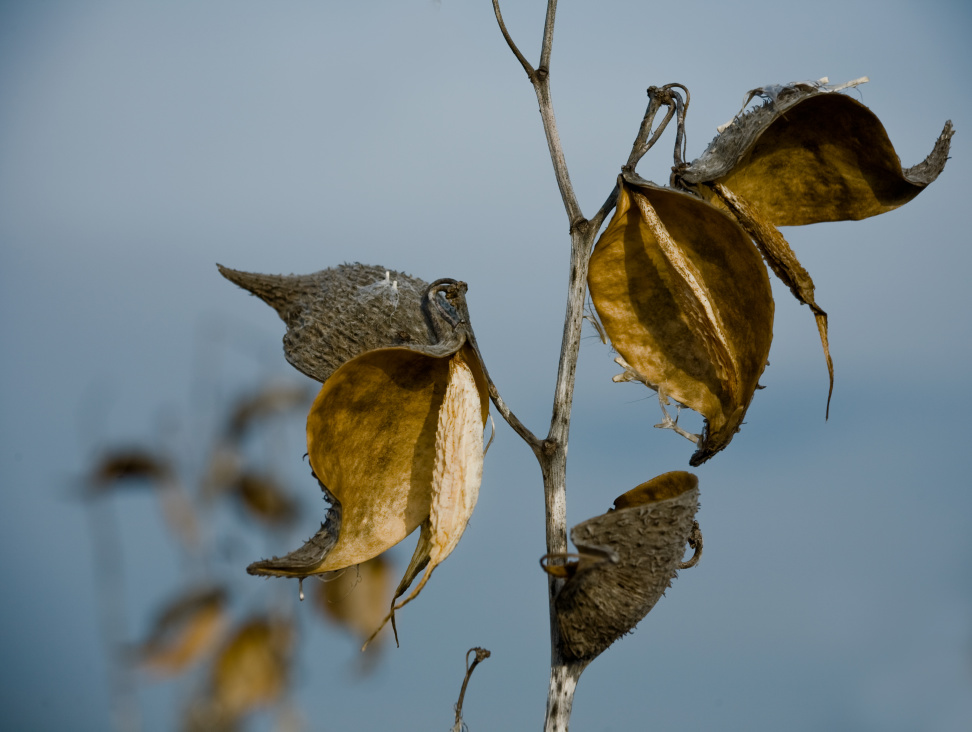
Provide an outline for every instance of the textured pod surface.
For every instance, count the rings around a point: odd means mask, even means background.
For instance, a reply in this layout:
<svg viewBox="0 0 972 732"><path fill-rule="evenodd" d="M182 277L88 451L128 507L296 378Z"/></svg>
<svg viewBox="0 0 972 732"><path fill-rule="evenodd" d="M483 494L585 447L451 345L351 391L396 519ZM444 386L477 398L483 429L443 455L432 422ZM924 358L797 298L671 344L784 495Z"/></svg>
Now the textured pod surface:
<svg viewBox="0 0 972 732"><path fill-rule="evenodd" d="M465 298L466 283L444 278L430 284L377 267L345 265L304 277L252 275L219 268L224 275L269 302L286 322L285 351L292 365L324 383L309 413L307 425L308 455L314 474L331 506L319 531L302 546L286 555L256 562L246 568L250 574L299 577L343 569L373 559L422 526L414 555L395 597L399 597L423 568L427 569L421 582L406 600L392 608L385 620L393 620L394 610L417 596L436 566L449 555L462 535L478 497L483 461L482 433L488 416L489 383L474 339Z"/></svg>
<svg viewBox="0 0 972 732"><path fill-rule="evenodd" d="M323 386L308 416L307 436L310 464L335 505L319 532L301 548L286 556L256 563L248 569L251 573L302 577L349 567L371 559L402 540L429 518L435 493L434 480L438 457L437 438L450 380L450 365L456 357L438 358L404 349L380 349L360 355L340 367ZM463 361L474 364L469 371L477 398L476 409L480 436L489 412L486 385L471 348L463 347ZM481 437L477 445L481 459Z"/></svg>
<svg viewBox="0 0 972 732"><path fill-rule="evenodd" d="M947 122L931 153L923 162L904 170L881 122L868 108L848 95L799 86L787 86L770 102L736 118L691 165L677 174L682 182L710 199L715 196L705 183L719 182L751 203L773 225L801 225L819 222L862 219L897 208L918 195L944 169L953 132L951 122Z"/></svg>
<svg viewBox="0 0 972 732"><path fill-rule="evenodd" d="M696 410L706 418L706 427L691 463L696 466L726 446L739 428L766 363L771 343L774 306L766 269L752 241L734 220L714 207L688 194L619 179L620 193L613 218L599 240L591 257L589 280L591 298L613 346L643 379L660 393Z"/></svg>
<svg viewBox="0 0 972 732"><path fill-rule="evenodd" d="M615 500L615 509L576 525L571 531L571 538L581 557L555 600L561 636L566 655L577 660L591 660L635 626L651 609L670 585L683 555L698 506L698 479L692 474L680 470L659 476Z"/></svg>
<svg viewBox="0 0 972 732"><path fill-rule="evenodd" d="M381 267L355 263L341 265L307 275L270 275L242 272L217 265L223 276L259 297L276 310L288 328L283 340L286 359L296 368L307 376L323 382L342 364L360 354L373 349L394 346L427 346L435 343L435 336L422 307L428 284L417 278Z"/></svg>

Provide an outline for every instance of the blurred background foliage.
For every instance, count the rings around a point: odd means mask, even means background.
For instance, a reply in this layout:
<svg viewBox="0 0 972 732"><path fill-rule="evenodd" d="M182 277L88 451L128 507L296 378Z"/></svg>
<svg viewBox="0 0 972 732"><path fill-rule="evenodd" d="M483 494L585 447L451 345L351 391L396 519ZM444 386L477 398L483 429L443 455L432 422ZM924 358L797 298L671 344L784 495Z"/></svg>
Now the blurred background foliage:
<svg viewBox="0 0 972 732"><path fill-rule="evenodd" d="M487 458L478 506L460 545L399 626L401 648L384 647L370 674L360 674L359 638L318 618L309 581L301 604L295 582L259 581L244 574L249 561L290 549L317 529L324 507L305 461L304 417L298 409L252 425L242 436L243 471L279 485L298 509L293 528L273 528L249 514L238 488L202 489L238 402L280 382L315 390L282 360L279 317L220 277L214 263L262 273L309 273L347 260L465 281L478 342L506 402L535 431L547 425L568 281L566 226L532 91L497 30L489 2L320 3L307 0L174 0L164 3L0 2L0 552L4 558L0 627L0 727L104 731L111 724L111 668L132 668L106 652L101 582L118 578L123 611L110 636L133 652L152 638L156 618L187 592L222 586L226 619L209 655L170 680L130 671L145 730L178 730L195 698L212 692L215 656L249 618L283 616L293 625L287 693L308 730L387 729L421 732L451 723L467 648L484 645L494 655L475 675L463 709L470 729L530 729L541 724L549 672L541 483L533 456L501 422ZM828 312L836 381L829 422L823 420L828 379L807 311L777 284L772 362L733 445L698 470L706 556L680 579L639 627L586 670L574 701L577 730L690 729L915 731L966 732L972 725L972 510L967 453L972 337L968 203L972 11L965 1L662 3L561 3L551 81L561 137L579 201L589 216L609 193L645 110L645 88L678 80L692 90L687 157L696 157L754 86L829 76L832 82L871 76L854 94L879 116L905 166L925 158L946 118L956 123L951 159L940 179L906 207L866 221L785 230ZM612 355L590 330L581 352L569 456L568 521L571 526L608 509L614 498L656 474L685 468L694 446L676 435L652 429L661 412L641 385L614 384ZM111 479L99 490L88 483L107 457L139 450L165 466L180 491L159 488L159 479ZM507 2L503 17L523 50L534 59L543 23L543 2ZM658 183L669 179L671 139L666 135L638 170ZM92 530L110 524L119 532L108 560L92 552ZM199 548L176 532L182 504L193 507ZM280 721L280 706L252 712L244 725L270 730ZM399 575L412 549L407 541L394 558ZM697 433L702 421L683 411L680 424ZM210 635L204 614L193 633Z"/></svg>

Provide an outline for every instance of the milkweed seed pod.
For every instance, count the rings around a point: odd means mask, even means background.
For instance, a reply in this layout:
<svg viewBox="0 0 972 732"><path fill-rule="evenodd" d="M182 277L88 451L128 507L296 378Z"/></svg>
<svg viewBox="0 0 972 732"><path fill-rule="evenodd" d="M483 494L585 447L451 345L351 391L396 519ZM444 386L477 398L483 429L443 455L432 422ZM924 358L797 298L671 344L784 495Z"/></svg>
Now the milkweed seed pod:
<svg viewBox="0 0 972 732"><path fill-rule="evenodd" d="M303 547L285 556L257 562L247 567L250 574L304 577L354 566L377 556L421 527L417 549L395 598L400 597L423 568L423 579L402 605L416 596L434 569L457 545L478 497L483 461L482 433L488 416L488 393L486 377L469 322L464 283L443 279L429 284L401 273L355 264L297 277L253 275L220 268L225 277L255 293L275 308L289 327L283 343L288 360L298 369L324 383L307 417L308 459L331 507L319 531Z"/></svg>
<svg viewBox="0 0 972 732"><path fill-rule="evenodd" d="M571 531L571 539L578 550L579 560L560 566L548 564L545 569L555 576L568 577L554 600L565 656L577 660L591 660L640 622L660 598L676 576L684 552L693 530L693 519L698 507L698 478L689 472L675 471L658 476L617 498L614 509L576 525Z"/></svg>
<svg viewBox="0 0 972 732"><path fill-rule="evenodd" d="M915 197L942 172L947 159L953 128L947 121L930 155L921 163L904 170L880 120L865 106L851 97L814 84L793 84L776 87L769 102L737 118L713 140L702 155L677 174L678 182L711 199L715 197L707 184L720 183L757 209L767 222L775 226L801 225L825 221L858 220L897 208ZM762 88L749 94L768 96Z"/></svg>
<svg viewBox="0 0 972 732"><path fill-rule="evenodd" d="M828 415L834 380L833 365L829 349L827 313L815 302L813 281L776 226L867 218L897 208L916 196L941 173L947 160L953 128L948 120L928 158L913 167L904 170L881 122L868 108L851 97L834 92L867 80L863 78L834 88L820 82L781 85L751 90L744 106L756 95L766 98L768 103L737 117L715 138L700 158L674 173L674 184L690 189L719 206L729 210L755 242L772 270L814 314L828 369L830 384L827 406Z"/></svg>
<svg viewBox="0 0 972 732"><path fill-rule="evenodd" d="M692 195L655 186L631 174L618 178L619 194L614 216L598 241L591 257L588 281L593 305L613 346L643 382L657 390L661 399L670 397L702 414L707 421L690 464L697 466L725 447L738 431L767 361L772 337L774 305L765 266L749 237L730 216Z"/></svg>
<svg viewBox="0 0 972 732"><path fill-rule="evenodd" d="M156 619L149 636L135 651L138 664L155 675L166 677L176 675L208 654L221 637L227 621L227 593L223 588L210 587L192 591L179 597L164 607Z"/></svg>

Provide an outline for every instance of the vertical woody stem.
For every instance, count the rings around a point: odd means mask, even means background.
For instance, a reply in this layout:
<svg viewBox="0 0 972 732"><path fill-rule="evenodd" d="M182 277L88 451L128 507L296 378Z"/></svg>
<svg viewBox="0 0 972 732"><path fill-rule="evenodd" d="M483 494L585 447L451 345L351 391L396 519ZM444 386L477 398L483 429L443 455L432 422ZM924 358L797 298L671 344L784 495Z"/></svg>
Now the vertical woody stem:
<svg viewBox="0 0 972 732"><path fill-rule="evenodd" d="M592 222L584 218L572 187L555 119L549 81L549 68L557 1L548 0L540 66L535 70L515 45L504 24L497 0L492 0L496 18L505 39L522 66L535 90L554 172L568 218L571 240L570 270L564 328L549 433L535 452L541 467L544 485L547 553L553 555L567 553L566 512L566 456L572 403L586 292L589 254L601 223L616 201L616 191L612 192ZM551 646L551 669L545 723L545 732L567 732L576 683L586 665L568 661L564 655L554 600L564 581L548 575Z"/></svg>

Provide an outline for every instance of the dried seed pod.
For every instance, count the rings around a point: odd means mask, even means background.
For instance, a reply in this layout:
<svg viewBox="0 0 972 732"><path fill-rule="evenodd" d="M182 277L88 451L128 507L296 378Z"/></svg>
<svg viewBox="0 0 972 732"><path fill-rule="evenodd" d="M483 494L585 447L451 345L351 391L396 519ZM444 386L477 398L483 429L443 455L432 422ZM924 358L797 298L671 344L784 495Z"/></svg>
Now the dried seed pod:
<svg viewBox="0 0 972 732"><path fill-rule="evenodd" d="M577 660L590 661L633 627L650 611L674 579L693 528L693 519L698 507L698 478L689 472L675 471L658 476L617 498L614 509L576 525L571 531L571 539L578 550L579 560L559 566L547 564L544 569L555 576L568 578L554 600L565 656Z"/></svg>
<svg viewBox="0 0 972 732"><path fill-rule="evenodd" d="M159 676L169 676L176 675L207 654L221 637L226 621L227 592L221 587L209 587L184 594L165 606L154 622L149 638L137 648L136 655L139 665Z"/></svg>
<svg viewBox="0 0 972 732"><path fill-rule="evenodd" d="M817 222L862 219L892 210L913 199L940 174L946 163L953 129L947 121L931 153L923 162L904 170L881 122L866 106L846 95L812 84L781 85L768 103L734 119L697 160L676 173L676 181L708 198L716 198L708 184L718 182L748 201L773 225L803 225Z"/></svg>
<svg viewBox="0 0 972 732"><path fill-rule="evenodd" d="M252 290L276 308L289 326L284 348L292 365L325 382L309 413L307 429L309 460L331 506L322 527L304 546L283 557L256 562L248 567L250 574L301 577L352 567L380 554L422 526L415 555L395 598L402 595L423 567L426 573L414 592L399 607L417 596L435 567L449 555L461 536L477 499L482 469L482 434L488 415L487 379L470 326L463 282L439 280L430 284L374 267L346 265L306 277L272 278L220 269L228 278ZM381 272L385 278L364 284Z"/></svg>
<svg viewBox="0 0 972 732"><path fill-rule="evenodd" d="M739 428L766 363L771 343L774 307L768 277L758 251L740 226L723 212L693 196L656 186L630 175L619 179L619 196L614 216L594 248L588 278L592 302L613 346L643 382L656 389L662 399L670 397L704 415L707 425L690 463L697 466L726 446Z"/></svg>
<svg viewBox="0 0 972 732"><path fill-rule="evenodd" d="M769 100L763 106L734 118L714 140L700 158L674 173L674 183L693 190L715 204L727 208L754 240L772 270L814 314L829 372L828 415L834 380L833 365L829 350L827 313L815 302L813 281L775 226L866 218L897 208L915 197L940 174L946 163L953 129L949 120L928 157L920 164L904 170L881 122L867 107L838 91L868 80L864 78L833 87L822 80L761 88L750 91L743 108L756 95Z"/></svg>

